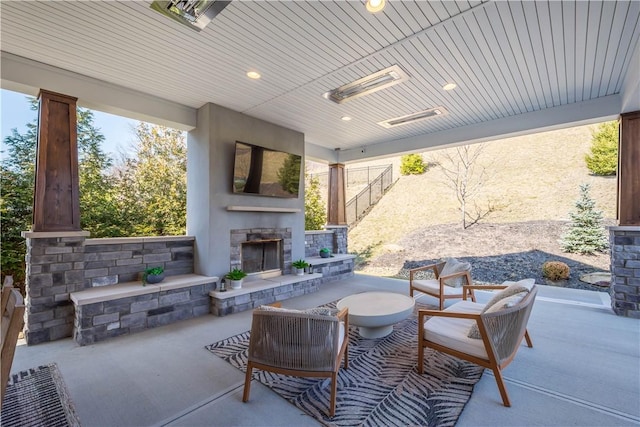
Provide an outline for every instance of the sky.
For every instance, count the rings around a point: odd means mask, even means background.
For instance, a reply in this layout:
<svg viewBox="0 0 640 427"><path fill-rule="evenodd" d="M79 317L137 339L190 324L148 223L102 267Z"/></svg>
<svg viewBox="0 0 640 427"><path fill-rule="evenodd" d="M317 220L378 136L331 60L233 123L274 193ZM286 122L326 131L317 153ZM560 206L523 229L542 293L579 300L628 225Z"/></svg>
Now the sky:
<svg viewBox="0 0 640 427"><path fill-rule="evenodd" d="M97 111L93 111L94 115L94 125L105 137L105 141L102 148L104 152L111 153L111 156L115 158L119 152L123 150L127 151L129 146L135 139L135 134L133 129L138 123L138 121L110 114ZM0 93L0 123L2 138L2 146L4 150L4 138L12 134L12 129L16 128L20 134L26 132L26 124L37 118L37 111L31 110L27 95L2 89Z"/></svg>

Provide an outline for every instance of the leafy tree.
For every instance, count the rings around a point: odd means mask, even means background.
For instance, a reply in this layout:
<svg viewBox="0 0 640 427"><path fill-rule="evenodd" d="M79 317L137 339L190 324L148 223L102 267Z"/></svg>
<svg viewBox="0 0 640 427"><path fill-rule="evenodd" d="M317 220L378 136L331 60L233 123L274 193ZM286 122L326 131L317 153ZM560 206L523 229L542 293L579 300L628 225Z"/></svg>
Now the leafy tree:
<svg viewBox="0 0 640 427"><path fill-rule="evenodd" d="M589 170L596 175L607 176L616 174L618 159L618 125L616 121L611 121L600 124L597 131L592 134L592 140L590 154L585 155L585 161Z"/></svg>
<svg viewBox="0 0 640 427"><path fill-rule="evenodd" d="M158 235L183 235L186 231L186 138L183 131L140 122L136 129L136 135L139 142L135 158L126 158L118 168L115 175L118 198L117 203L123 218L127 221L126 227L129 236Z"/></svg>
<svg viewBox="0 0 640 427"><path fill-rule="evenodd" d="M308 184L305 189L305 230L318 230L322 229L326 223L326 206L322 199L320 189L320 182L318 178L312 176L308 178Z"/></svg>
<svg viewBox="0 0 640 427"><path fill-rule="evenodd" d="M286 159L282 167L277 172L279 182L283 189L289 193L294 194L298 191L300 175L300 160L298 155L289 154Z"/></svg>
<svg viewBox="0 0 640 427"><path fill-rule="evenodd" d="M595 252L603 252L607 250L609 246L604 227L602 225L603 212L596 209L595 202L589 195L590 184L582 184L580 187L580 196L575 205L575 211L570 213L572 223L570 228L566 234L562 237L561 244L562 249L566 252L586 254L592 254Z"/></svg>
<svg viewBox="0 0 640 427"><path fill-rule="evenodd" d="M92 238L122 236L123 227L116 214L118 207L115 200L115 188L108 173L113 164L113 159L100 148L106 138L93 126L94 116L90 110L79 108L77 112L77 131L80 200L81 225L84 230L89 231Z"/></svg>
<svg viewBox="0 0 640 427"><path fill-rule="evenodd" d="M490 178L487 168L478 164L478 159L485 148L484 144L459 146L453 152L445 151L442 155L443 159L439 164L445 178L445 184L454 191L456 198L459 203L459 210L461 214L461 222L464 229L465 229L477 223L483 218L496 209L490 202L486 208L479 207L474 201L475 197L480 193L484 186ZM470 203L473 203L474 212L470 212Z"/></svg>
<svg viewBox="0 0 640 427"><path fill-rule="evenodd" d="M425 173L427 169L427 166L424 161L422 155L418 154L409 154L401 156L401 160L400 171L401 175L419 175Z"/></svg>
<svg viewBox="0 0 640 427"><path fill-rule="evenodd" d="M20 232L30 230L32 223L35 171L36 144L37 138L37 119L27 124L27 131L22 135L16 129L12 129L12 133L4 139L5 150L3 150L3 157L0 163L0 176L2 184L0 190L0 207L2 216L0 266L3 275L12 275L16 285L24 291L26 243ZM35 99L30 99L31 109L37 111L37 103Z"/></svg>

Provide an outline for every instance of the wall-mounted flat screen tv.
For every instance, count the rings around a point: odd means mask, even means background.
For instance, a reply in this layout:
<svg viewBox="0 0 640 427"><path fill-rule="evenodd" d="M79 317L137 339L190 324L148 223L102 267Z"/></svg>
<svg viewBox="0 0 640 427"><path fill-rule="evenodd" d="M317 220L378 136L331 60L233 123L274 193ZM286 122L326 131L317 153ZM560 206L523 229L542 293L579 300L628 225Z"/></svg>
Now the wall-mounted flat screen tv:
<svg viewBox="0 0 640 427"><path fill-rule="evenodd" d="M302 160L301 156L242 142L236 140L235 149L233 184L233 193L289 198L297 198L299 191L301 164Z"/></svg>

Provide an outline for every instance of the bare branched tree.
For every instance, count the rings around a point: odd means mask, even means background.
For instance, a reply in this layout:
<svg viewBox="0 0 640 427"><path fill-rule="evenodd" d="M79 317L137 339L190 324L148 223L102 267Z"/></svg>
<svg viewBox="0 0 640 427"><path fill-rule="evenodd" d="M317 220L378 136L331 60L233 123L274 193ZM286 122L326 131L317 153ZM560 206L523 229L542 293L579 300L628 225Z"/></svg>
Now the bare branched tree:
<svg viewBox="0 0 640 427"><path fill-rule="evenodd" d="M444 183L453 190L458 201L462 224L465 229L477 223L496 209L490 201L485 208L479 207L474 199L479 194L486 183L490 180L491 176L487 166L479 165L477 161L485 148L484 144L459 146L454 150L446 150L442 155L438 163L445 177Z"/></svg>

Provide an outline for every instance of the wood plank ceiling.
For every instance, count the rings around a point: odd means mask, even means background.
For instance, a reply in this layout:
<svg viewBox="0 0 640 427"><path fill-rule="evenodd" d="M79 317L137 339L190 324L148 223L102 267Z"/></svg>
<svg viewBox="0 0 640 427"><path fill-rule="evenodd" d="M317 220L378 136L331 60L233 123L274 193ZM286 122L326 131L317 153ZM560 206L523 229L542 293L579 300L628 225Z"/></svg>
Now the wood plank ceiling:
<svg viewBox="0 0 640 427"><path fill-rule="evenodd" d="M636 1L428 1L390 1L383 13L369 14L361 1L234 1L223 10L203 32L196 32L151 10L148 1L125 1L1 2L1 47L3 51L195 108L210 102L303 132L308 142L331 149L351 149L439 132L621 93L640 35L640 2ZM322 98L322 93L397 63L411 76L408 81L339 105ZM449 114L386 130L377 122L438 106L444 107ZM249 80L245 74L249 69L261 72L261 80ZM459 85L453 91L444 91L441 86L452 81ZM343 116L353 117L348 123L339 119Z"/></svg>

